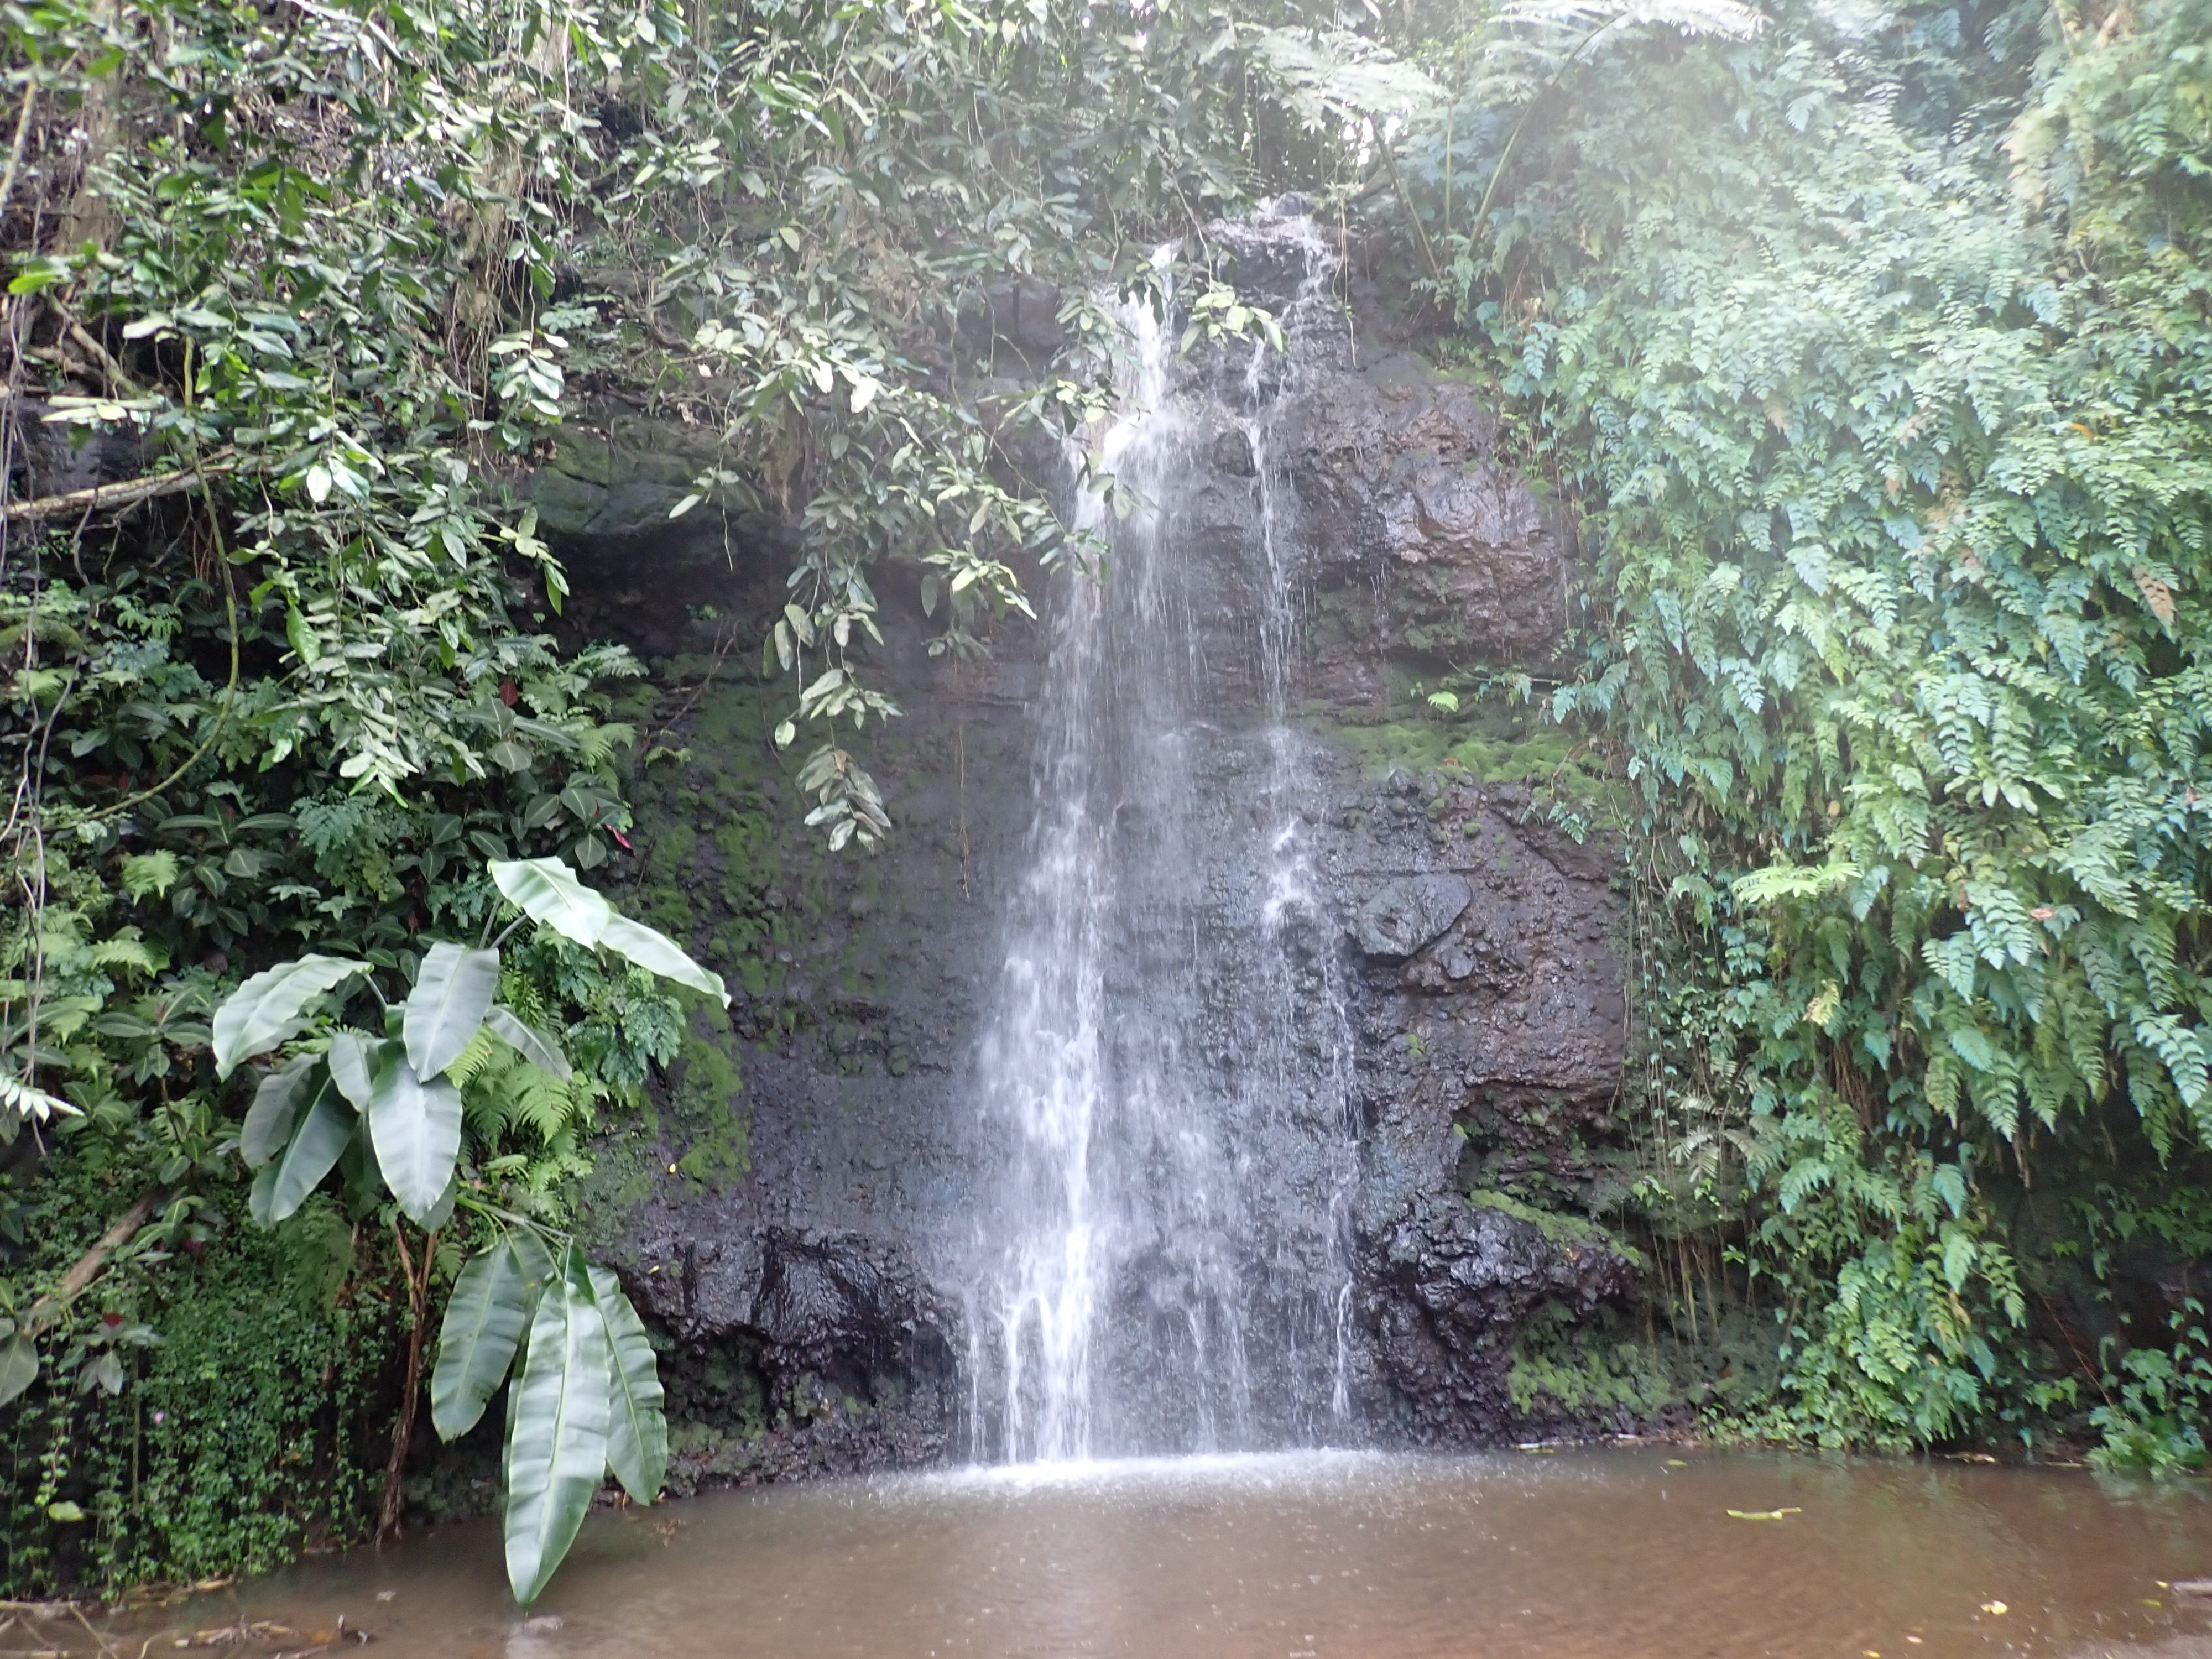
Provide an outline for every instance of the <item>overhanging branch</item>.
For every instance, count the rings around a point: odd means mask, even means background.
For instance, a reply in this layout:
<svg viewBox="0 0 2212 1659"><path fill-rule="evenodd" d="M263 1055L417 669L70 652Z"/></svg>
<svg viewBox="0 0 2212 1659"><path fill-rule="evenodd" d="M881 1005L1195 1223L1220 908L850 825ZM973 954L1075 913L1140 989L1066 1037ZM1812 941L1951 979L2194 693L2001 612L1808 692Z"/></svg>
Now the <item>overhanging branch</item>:
<svg viewBox="0 0 2212 1659"><path fill-rule="evenodd" d="M0 524L21 524L122 509L158 498L196 489L207 478L236 471L241 464L232 452L225 450L194 468L153 475L23 501L0 502Z"/></svg>

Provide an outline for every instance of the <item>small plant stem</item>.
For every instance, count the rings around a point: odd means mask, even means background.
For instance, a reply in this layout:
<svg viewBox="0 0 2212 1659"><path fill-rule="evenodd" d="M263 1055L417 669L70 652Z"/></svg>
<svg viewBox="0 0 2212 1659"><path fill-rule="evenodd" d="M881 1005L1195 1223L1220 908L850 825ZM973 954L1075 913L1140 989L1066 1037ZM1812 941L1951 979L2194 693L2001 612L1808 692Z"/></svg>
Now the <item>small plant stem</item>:
<svg viewBox="0 0 2212 1659"><path fill-rule="evenodd" d="M4 173L0 175L0 212L3 212L12 196L26 150L38 94L38 82L33 79L27 81L21 106Z"/></svg>
<svg viewBox="0 0 2212 1659"><path fill-rule="evenodd" d="M395 1217L392 1224L409 1294L410 1326L404 1388L399 1414L393 1429L376 1538L379 1541L398 1535L404 1498L404 1475L419 1402L428 1278L434 1255L436 1231L426 1235L419 1273L405 1241L404 1223Z"/></svg>

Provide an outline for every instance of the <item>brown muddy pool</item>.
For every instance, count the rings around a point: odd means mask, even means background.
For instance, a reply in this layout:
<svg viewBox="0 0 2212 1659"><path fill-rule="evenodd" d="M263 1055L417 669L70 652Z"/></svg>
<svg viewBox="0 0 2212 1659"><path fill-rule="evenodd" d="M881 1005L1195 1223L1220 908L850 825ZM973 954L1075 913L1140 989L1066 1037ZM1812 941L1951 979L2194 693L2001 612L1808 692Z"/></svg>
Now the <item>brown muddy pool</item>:
<svg viewBox="0 0 2212 1659"><path fill-rule="evenodd" d="M1150 1659L1733 1659L1736 1656L2112 1655L2112 1659L2212 1656L2212 1604L2175 1597L2172 1582L2212 1576L2212 1494L2201 1484L2106 1480L2080 1471L1839 1462L1642 1448L1456 1457L1314 1453L983 1471L757 1490L592 1517L566 1567L526 1619L506 1601L495 1531L479 1523L424 1532L396 1547L319 1562L105 1628L107 1651L136 1659L189 1643L241 1656L313 1648L393 1659L1057 1659L1125 1655Z"/></svg>

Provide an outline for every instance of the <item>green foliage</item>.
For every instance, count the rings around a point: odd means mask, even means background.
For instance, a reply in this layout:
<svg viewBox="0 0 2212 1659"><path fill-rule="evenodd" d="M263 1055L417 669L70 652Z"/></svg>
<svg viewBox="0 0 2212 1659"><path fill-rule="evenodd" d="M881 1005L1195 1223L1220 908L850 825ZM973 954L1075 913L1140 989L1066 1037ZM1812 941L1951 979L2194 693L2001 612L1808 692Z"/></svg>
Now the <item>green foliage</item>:
<svg viewBox="0 0 2212 1659"><path fill-rule="evenodd" d="M110 1346L124 1374L112 1391L102 1383L33 1392L9 1419L4 1442L10 1480L0 1570L18 1595L88 1584L112 1591L146 1579L185 1580L281 1565L305 1543L339 1544L367 1535L375 1495L357 1449L384 1428L386 1378L400 1331L387 1295L392 1264L375 1254L357 1261L350 1227L319 1200L272 1233L246 1226L234 1206L208 1212L172 1266L141 1259L118 1266L102 1284L101 1310L87 1313L79 1329L159 1332L159 1340ZM49 1185L41 1205L41 1226L58 1220L89 1196L75 1180Z"/></svg>
<svg viewBox="0 0 2212 1659"><path fill-rule="evenodd" d="M1649 1346L1602 1329L1580 1328L1567 1309L1552 1304L1538 1312L1516 1335L1505 1379L1514 1409L1524 1420L1559 1419L1611 1426L1619 1422L1643 1424L1680 1401L1682 1395L1659 1353Z"/></svg>
<svg viewBox="0 0 2212 1659"><path fill-rule="evenodd" d="M2160 1158L2192 1157L2211 1127L2205 869L2212 462L2203 295L2212 282L2212 148L2203 0L2167 0L2110 18L2034 9L1889 9L1845 33L1814 8L1780 7L1758 39L1700 46L1590 33L1510 98L1485 79L1519 12L1429 47L1460 91L1403 144L1405 234L1438 253L1430 292L1489 351L1517 406L1522 442L1569 486L1594 551L1585 667L1549 697L1550 714L1609 742L1641 800L1638 831L1658 1162L1646 1202L1733 1237L1743 1270L1781 1292L1785 1370L1760 1429L1833 1443L1923 1444L1975 1433L2027 1398L2020 1273L1987 1195L1996 1173L2095 1158L2130 1117ZM1472 204L1451 182L1472 154L1503 187Z"/></svg>
<svg viewBox="0 0 2212 1659"><path fill-rule="evenodd" d="M547 1236L496 1200L497 1141L480 1137L464 1162L464 1088L477 1093L478 1127L505 1128L521 1094L514 1073L537 1073L564 1103L575 1073L553 1039L507 1007L496 1044L490 1018L502 981L500 945L430 942L404 1002L384 1006L385 1039L334 1024L349 999L336 994L367 973L365 964L313 956L253 975L217 1008L212 1023L218 1066L225 1071L296 1038L312 1042L266 1077L249 1116L253 1151L266 1161L250 1197L254 1218L266 1226L283 1222L349 1152L356 1164L343 1182L356 1218L376 1210L387 1190L398 1212L384 1216L404 1252L401 1214L424 1229L426 1256L459 1205L480 1216L497 1235L459 1270L450 1297L432 1381L434 1425L447 1440L467 1431L514 1365L506 1448L507 1566L518 1601L533 1601L564 1556L610 1465L637 1502L652 1503L665 1470L667 1438L652 1347L613 1274L588 1267L573 1241ZM492 861L489 875L520 913L499 939L531 920L564 940L610 951L728 1000L719 980L658 931L621 916L559 860ZM403 1401L400 1442L412 1421L413 1400ZM487 1060L495 1045L513 1054L503 1066ZM410 1278L410 1295L419 1309L424 1286ZM280 1124L298 1116L287 1144ZM543 1073L526 1050L553 1062Z"/></svg>
<svg viewBox="0 0 2212 1659"><path fill-rule="evenodd" d="M2170 1352L2154 1346L2133 1347L2118 1358L2117 1373L2107 1370L2100 1380L2106 1401L2092 1411L2089 1420L2103 1435L2103 1443L2090 1453L2090 1461L2100 1468L2142 1470L2159 1474L2203 1471L2208 1462L2205 1429L2212 1421L2212 1342L2203 1328L2202 1304L2191 1298L2172 1315L2173 1345Z"/></svg>

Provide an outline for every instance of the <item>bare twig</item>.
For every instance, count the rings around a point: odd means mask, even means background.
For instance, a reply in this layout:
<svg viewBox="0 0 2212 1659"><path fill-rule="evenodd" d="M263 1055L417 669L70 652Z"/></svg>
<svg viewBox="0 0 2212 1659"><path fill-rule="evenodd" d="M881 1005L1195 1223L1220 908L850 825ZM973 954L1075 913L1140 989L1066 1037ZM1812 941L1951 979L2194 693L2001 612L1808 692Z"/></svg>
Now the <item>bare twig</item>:
<svg viewBox="0 0 2212 1659"><path fill-rule="evenodd" d="M141 389L103 343L83 327L81 322L72 318L66 325L69 337L91 353L95 360L104 369L112 388L128 397L141 396Z"/></svg>
<svg viewBox="0 0 2212 1659"><path fill-rule="evenodd" d="M649 753L653 741L668 734L691 710L713 682L716 674L737 642L738 634L733 623L726 635L718 638L718 647L702 679L692 688L683 703L656 729L647 726L637 743L636 750L641 757Z"/></svg>
<svg viewBox="0 0 2212 1659"><path fill-rule="evenodd" d="M38 88L36 80L27 80L4 173L0 175L0 213L3 213L13 192L25 152L36 102Z"/></svg>
<svg viewBox="0 0 2212 1659"><path fill-rule="evenodd" d="M233 453L223 450L196 467L22 501L0 503L0 524L27 523L120 509L154 499L198 489L207 477L236 471L240 464Z"/></svg>
<svg viewBox="0 0 2212 1659"><path fill-rule="evenodd" d="M408 1291L410 1319L404 1389L399 1417L394 1424L376 1539L398 1535L403 1510L404 1468L415 1425L422 1380L423 1339L429 1278L434 1261L437 1235L434 1230L425 1237L419 1274L406 1243L403 1223L395 1216L392 1224Z"/></svg>

